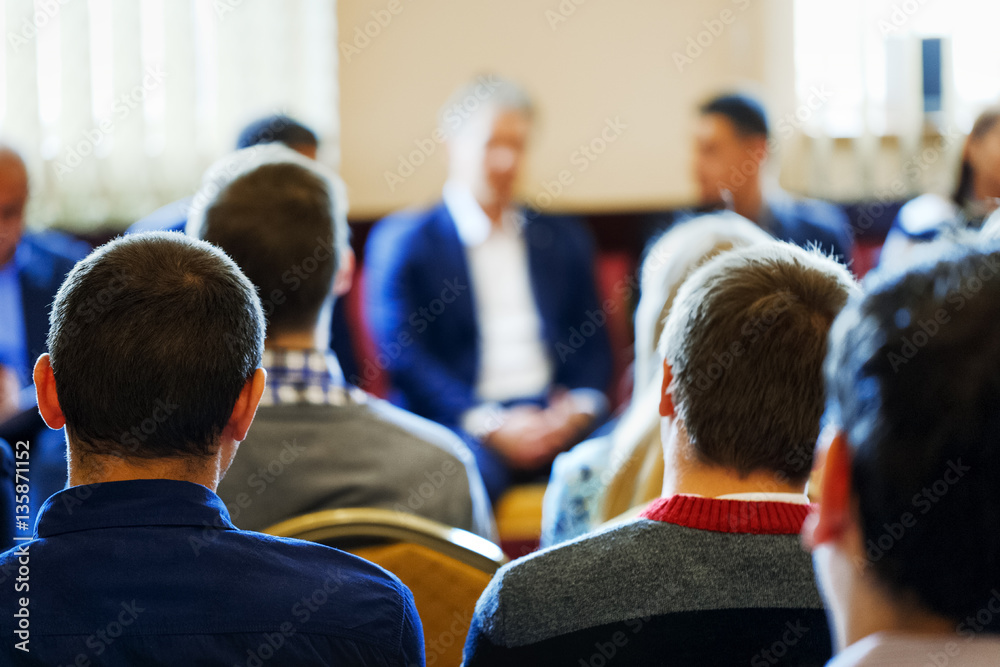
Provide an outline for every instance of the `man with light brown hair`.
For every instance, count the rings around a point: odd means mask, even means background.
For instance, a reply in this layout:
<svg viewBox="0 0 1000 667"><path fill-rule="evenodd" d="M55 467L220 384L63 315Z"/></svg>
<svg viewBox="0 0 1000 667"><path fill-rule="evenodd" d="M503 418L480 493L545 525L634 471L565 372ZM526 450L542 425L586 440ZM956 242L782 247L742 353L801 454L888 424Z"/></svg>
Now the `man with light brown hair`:
<svg viewBox="0 0 1000 667"><path fill-rule="evenodd" d="M782 242L769 242L721 254L696 270L680 289L666 322L660 348L665 358L661 406L665 468L663 496L646 507L643 517L532 555L501 568L479 601L466 647L466 665L604 664L614 658L622 664L771 664L820 665L831 655L828 628L809 558L797 539L809 509L805 491L824 404L822 369L828 329L855 286L845 267L826 257Z"/></svg>

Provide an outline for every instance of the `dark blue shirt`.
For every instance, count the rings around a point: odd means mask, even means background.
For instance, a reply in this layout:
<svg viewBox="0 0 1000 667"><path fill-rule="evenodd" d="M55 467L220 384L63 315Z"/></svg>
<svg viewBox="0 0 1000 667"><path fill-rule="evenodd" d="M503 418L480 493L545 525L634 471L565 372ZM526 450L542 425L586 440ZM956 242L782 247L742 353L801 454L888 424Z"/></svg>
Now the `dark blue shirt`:
<svg viewBox="0 0 1000 667"><path fill-rule="evenodd" d="M395 576L360 558L322 545L237 530L218 496L201 485L173 480L140 480L71 487L50 497L41 510L34 539L0 555L0 665L218 665L222 666L371 665L424 665L422 629L410 591ZM28 654L15 647L25 638L16 634L22 598L28 598Z"/></svg>

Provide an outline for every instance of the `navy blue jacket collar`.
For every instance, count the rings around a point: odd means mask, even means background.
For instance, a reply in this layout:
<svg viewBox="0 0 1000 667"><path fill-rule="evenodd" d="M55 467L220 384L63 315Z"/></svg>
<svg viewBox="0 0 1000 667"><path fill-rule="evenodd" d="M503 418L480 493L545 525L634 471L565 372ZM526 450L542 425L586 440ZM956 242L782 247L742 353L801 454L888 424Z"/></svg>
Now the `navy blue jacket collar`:
<svg viewBox="0 0 1000 667"><path fill-rule="evenodd" d="M53 495L43 504L35 530L35 537L47 538L59 534L102 528L157 525L191 526L237 531L223 502L214 492L199 484L183 481L162 479L111 482L70 487Z"/></svg>

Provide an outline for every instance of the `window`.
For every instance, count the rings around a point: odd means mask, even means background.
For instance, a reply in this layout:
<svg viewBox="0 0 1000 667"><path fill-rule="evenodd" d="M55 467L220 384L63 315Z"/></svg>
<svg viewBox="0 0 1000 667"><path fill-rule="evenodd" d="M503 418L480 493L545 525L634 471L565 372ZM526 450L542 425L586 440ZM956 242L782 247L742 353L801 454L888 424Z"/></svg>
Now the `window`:
<svg viewBox="0 0 1000 667"><path fill-rule="evenodd" d="M904 133L922 120L921 93L921 39L942 38L944 109L934 122L953 124L966 131L983 107L1000 101L1000 51L995 47L1000 34L1000 4L994 0L840 0L836 3L823 3L812 0L794 0L796 87L799 100L807 99L813 86L825 86L830 92L830 102L811 119L806 131L838 137L851 137L869 133L878 135Z"/></svg>

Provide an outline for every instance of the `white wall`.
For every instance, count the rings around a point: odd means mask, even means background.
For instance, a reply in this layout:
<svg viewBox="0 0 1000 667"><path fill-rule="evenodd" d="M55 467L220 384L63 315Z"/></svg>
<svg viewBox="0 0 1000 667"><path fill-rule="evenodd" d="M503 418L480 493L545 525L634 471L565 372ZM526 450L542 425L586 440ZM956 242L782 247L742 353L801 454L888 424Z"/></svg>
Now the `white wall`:
<svg viewBox="0 0 1000 667"><path fill-rule="evenodd" d="M693 194L690 172L691 135L697 103L721 90L739 86L761 94L775 118L795 110L791 0L494 0L341 0L338 4L342 172L350 190L352 217L373 217L401 207L426 203L438 197L445 172L444 148L432 140L438 109L457 86L481 72L493 71L523 83L536 98L541 114L523 184L524 195L532 202L565 211L625 210L686 204ZM609 120L625 127L594 161L577 152L582 144L596 143ZM421 162L422 154L415 141L434 151L401 182L387 183L386 173L400 174L400 160ZM544 195L543 183L557 180L561 171L567 186L550 202ZM694 58L678 65L675 54Z"/></svg>

